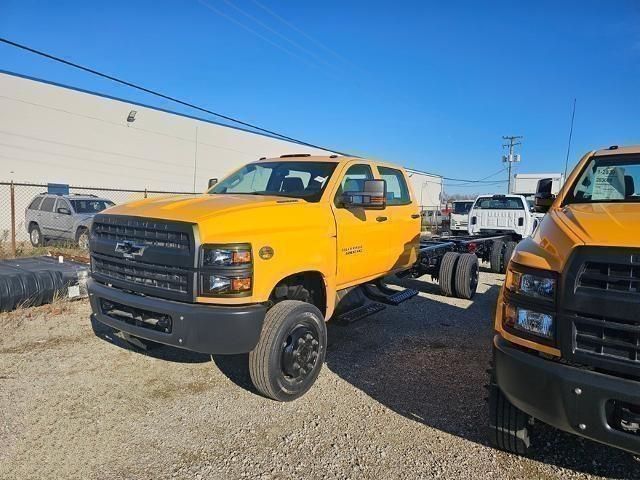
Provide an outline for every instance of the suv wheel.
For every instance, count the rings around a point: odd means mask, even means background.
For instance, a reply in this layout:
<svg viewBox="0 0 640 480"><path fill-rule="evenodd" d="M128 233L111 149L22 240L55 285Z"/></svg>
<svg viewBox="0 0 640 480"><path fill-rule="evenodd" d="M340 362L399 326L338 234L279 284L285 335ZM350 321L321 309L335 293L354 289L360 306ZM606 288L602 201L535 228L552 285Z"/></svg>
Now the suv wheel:
<svg viewBox="0 0 640 480"><path fill-rule="evenodd" d="M309 390L319 375L326 354L327 334L324 318L318 308L311 304L295 300L285 300L276 304L267 312L260 339L256 347L249 355L249 372L254 385L261 394L278 401L293 401Z"/></svg>
<svg viewBox="0 0 640 480"><path fill-rule="evenodd" d="M76 237L76 241L79 247L80 248L84 250L88 250L89 246L89 232L87 228L80 228L77 232Z"/></svg>
<svg viewBox="0 0 640 480"><path fill-rule="evenodd" d="M29 230L29 234L31 243L34 247L39 247L43 245L43 238L40 230L38 225L37 224L33 224L30 228Z"/></svg>

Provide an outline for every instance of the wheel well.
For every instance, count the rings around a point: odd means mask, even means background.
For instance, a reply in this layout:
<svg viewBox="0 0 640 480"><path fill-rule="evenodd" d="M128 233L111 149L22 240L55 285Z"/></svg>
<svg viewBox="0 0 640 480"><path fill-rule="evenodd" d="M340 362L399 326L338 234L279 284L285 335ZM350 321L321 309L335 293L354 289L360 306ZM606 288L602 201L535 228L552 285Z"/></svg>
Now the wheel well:
<svg viewBox="0 0 640 480"><path fill-rule="evenodd" d="M30 221L28 225L28 232L29 230L30 232L33 227L38 226L38 223L35 221Z"/></svg>
<svg viewBox="0 0 640 480"><path fill-rule="evenodd" d="M88 230L87 226L82 225L78 227L76 231L76 239L79 237L82 232Z"/></svg>
<svg viewBox="0 0 640 480"><path fill-rule="evenodd" d="M278 282L272 291L270 297L270 301L274 303L287 299L292 300L296 300L301 299L313 304L321 311L323 315L326 315L327 304L325 284L322 274L316 271L308 271L294 274L287 277ZM300 287L309 292L310 298L304 299L297 296L301 290Z"/></svg>

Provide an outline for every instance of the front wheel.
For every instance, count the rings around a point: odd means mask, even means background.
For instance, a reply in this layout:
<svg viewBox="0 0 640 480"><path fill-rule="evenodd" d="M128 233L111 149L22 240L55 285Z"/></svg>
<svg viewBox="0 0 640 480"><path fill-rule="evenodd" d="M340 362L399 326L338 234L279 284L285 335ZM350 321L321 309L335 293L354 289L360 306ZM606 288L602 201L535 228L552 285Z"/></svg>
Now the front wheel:
<svg viewBox="0 0 640 480"><path fill-rule="evenodd" d="M326 327L323 315L314 305L305 302L293 300L285 300L276 304L267 312L261 335L256 347L249 355L249 372L254 385L261 394L278 401L291 401L297 399L309 390L319 375L326 354L327 336Z"/></svg>
<svg viewBox="0 0 640 480"><path fill-rule="evenodd" d="M530 446L531 422L532 418L523 412L511 403L497 385L494 383L492 377L492 381L489 387L489 408L490 412L489 423L489 439L491 444L495 447L513 454L524 456L528 453Z"/></svg>

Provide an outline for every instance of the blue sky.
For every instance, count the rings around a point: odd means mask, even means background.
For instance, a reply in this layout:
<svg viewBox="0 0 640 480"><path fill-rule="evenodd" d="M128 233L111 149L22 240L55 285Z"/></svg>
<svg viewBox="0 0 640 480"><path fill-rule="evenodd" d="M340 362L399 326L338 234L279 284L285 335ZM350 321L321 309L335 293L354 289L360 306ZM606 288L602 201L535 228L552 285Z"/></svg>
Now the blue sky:
<svg viewBox="0 0 640 480"><path fill-rule="evenodd" d="M640 143L640 2L632 1L443 2L405 1L165 0L58 1L0 0L0 35L212 109L306 141L340 150L385 159L454 178L478 179L500 170L501 135L525 135L519 172L563 171L572 101L578 98L571 164L589 149L616 144ZM0 68L179 111L179 107L0 44ZM452 187L448 191L479 192L502 187ZM491 178L498 180L507 178L504 173Z"/></svg>

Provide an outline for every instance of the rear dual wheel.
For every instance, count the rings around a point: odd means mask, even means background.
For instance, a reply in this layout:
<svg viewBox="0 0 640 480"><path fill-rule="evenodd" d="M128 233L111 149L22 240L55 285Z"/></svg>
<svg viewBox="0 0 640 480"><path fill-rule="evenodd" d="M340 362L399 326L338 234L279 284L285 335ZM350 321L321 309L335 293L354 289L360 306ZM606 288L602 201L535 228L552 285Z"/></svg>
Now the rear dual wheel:
<svg viewBox="0 0 640 480"><path fill-rule="evenodd" d="M249 355L249 372L254 385L261 394L278 401L291 401L297 399L309 390L319 375L326 354L327 336L325 321L321 312L312 304L296 300L284 300L274 305L267 313L260 338L256 347Z"/></svg>
<svg viewBox="0 0 640 480"><path fill-rule="evenodd" d="M504 242L503 240L495 240L492 246L490 259L491 271L495 273L500 273L504 274L511 258L517 245L517 242L513 241Z"/></svg>
<svg viewBox="0 0 640 480"><path fill-rule="evenodd" d="M466 253L462 254L454 252L447 252L442 259L439 274L439 282L441 289L445 295L458 297L459 298L470 299L476 294L479 278L479 264L476 255L471 253Z"/></svg>

